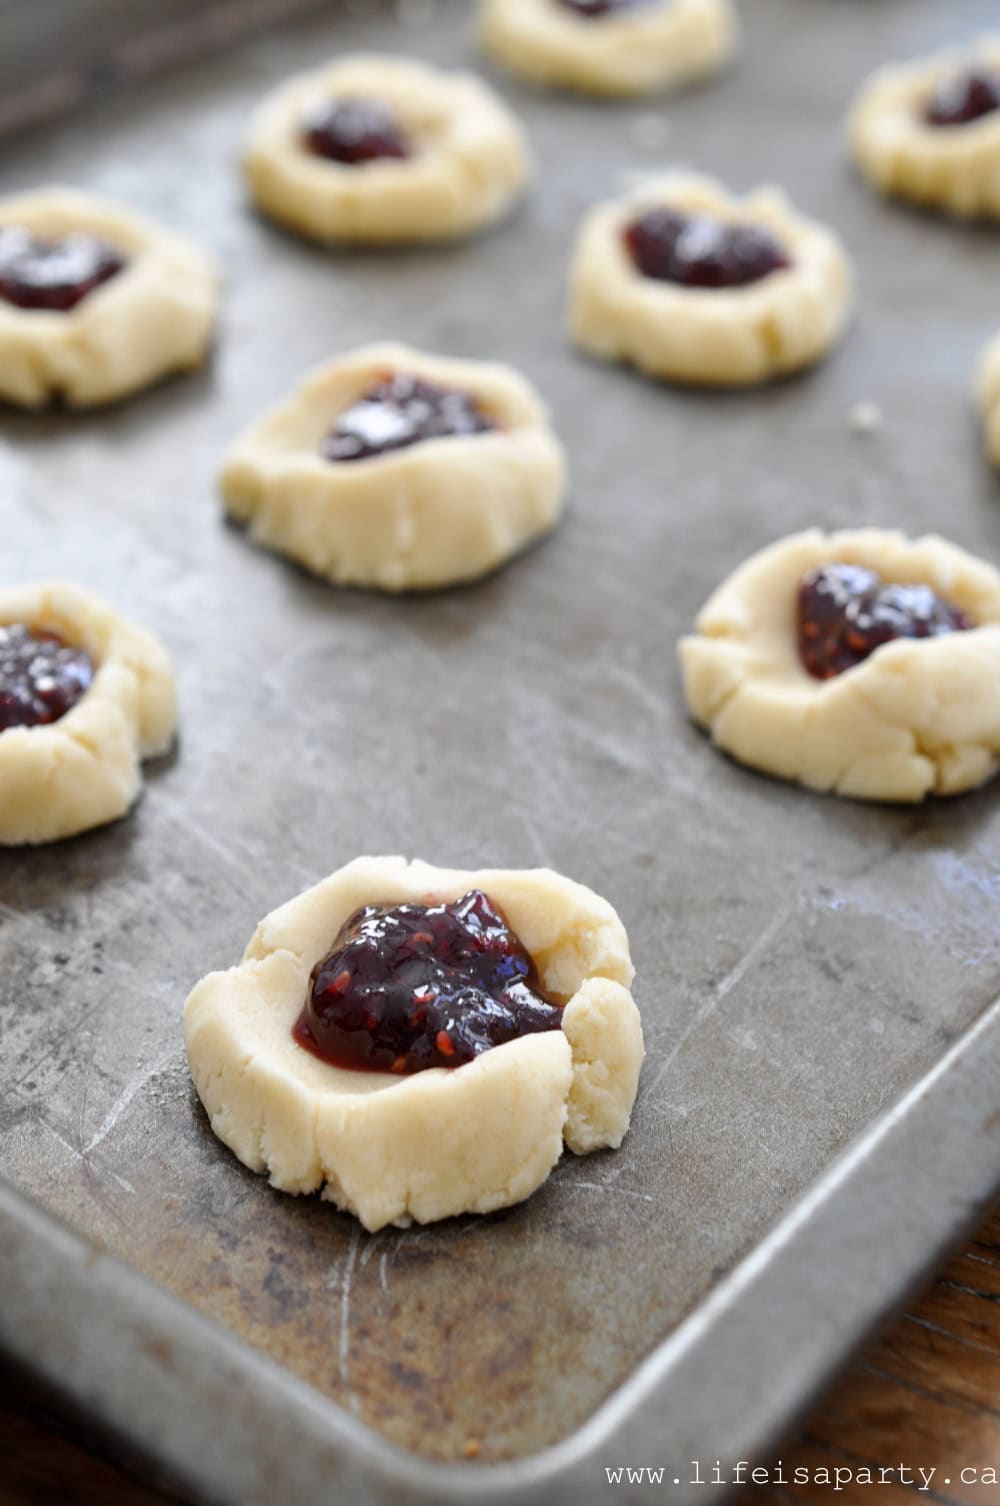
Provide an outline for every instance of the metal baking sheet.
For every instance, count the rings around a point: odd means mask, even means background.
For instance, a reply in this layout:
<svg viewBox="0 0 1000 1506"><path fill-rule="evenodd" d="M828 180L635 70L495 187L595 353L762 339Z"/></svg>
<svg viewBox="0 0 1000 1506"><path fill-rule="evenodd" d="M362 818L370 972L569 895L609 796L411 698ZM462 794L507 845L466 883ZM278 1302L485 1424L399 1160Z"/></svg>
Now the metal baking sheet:
<svg viewBox="0 0 1000 1506"><path fill-rule="evenodd" d="M148 793L129 821L51 849L0 854L0 933L3 962L0 1170L15 1191L0 1201L0 1340L213 1502L323 1500L349 1485L359 1499L605 1499L604 1466L717 1458L763 1445L1000 1184L1000 958L996 790L914 810L859 806L797 791L729 764L686 721L673 645L719 578L750 551L797 527L869 523L939 531L986 557L1000 558L999 490L982 457L968 393L975 354L997 321L994 232L955 226L876 201L844 163L839 124L852 88L876 60L925 50L988 25L987 2L752 0L739 67L710 87L656 107L667 149L651 152L650 106L598 106L497 81L526 119L540 159L537 190L507 226L468 245L422 252L328 255L259 221L246 204L235 165L249 110L266 87L334 50L391 49L454 65L471 61L468 5L442 0L433 8L345 4L8 145L0 192L61 180L113 194L189 231L218 254L228 279L218 352L210 369L101 414L0 417L3 580L60 572L83 579L164 636L178 662L183 718L178 752L148 769ZM453 865L548 863L607 894L629 927L649 1053L631 1134L619 1154L566 1160L531 1201L500 1215L372 1236L318 1201L283 1198L239 1166L211 1135L189 1084L179 1032L184 995L205 971L235 962L260 915L358 852L401 851ZM229 437L332 351L380 337L518 364L545 392L573 463L572 505L555 537L479 586L401 601L329 588L250 545L220 519L213 476ZM668 160L714 171L739 189L770 179L843 233L859 267L860 315L842 347L813 374L754 394L719 396L669 390L575 356L562 331L566 260L585 206ZM859 401L879 404L882 427L859 436L849 418ZM52 1280L79 1299L53 1314Z"/></svg>

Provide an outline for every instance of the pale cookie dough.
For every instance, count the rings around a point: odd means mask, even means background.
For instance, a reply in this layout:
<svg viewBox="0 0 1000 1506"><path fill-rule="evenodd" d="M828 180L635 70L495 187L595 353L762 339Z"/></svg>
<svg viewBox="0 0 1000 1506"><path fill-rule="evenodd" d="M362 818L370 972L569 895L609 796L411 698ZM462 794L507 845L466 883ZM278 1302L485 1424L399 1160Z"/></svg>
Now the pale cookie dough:
<svg viewBox="0 0 1000 1506"><path fill-rule="evenodd" d="M518 122L497 95L474 75L440 71L423 64L390 57L357 55L290 79L266 99L254 119L244 160L246 176L255 202L266 215L300 234L325 243L406 243L439 241L466 236L499 220L519 197L531 174L530 153ZM311 104L331 99L374 98L392 107L414 151L405 159L384 158L348 166L310 152L301 142L301 118Z"/></svg>
<svg viewBox="0 0 1000 1506"><path fill-rule="evenodd" d="M987 453L994 464L1000 466L1000 333L987 346L981 359L977 383L977 396L984 425Z"/></svg>
<svg viewBox="0 0 1000 1506"><path fill-rule="evenodd" d="M108 240L128 258L124 268L66 312L20 308L0 297L0 400L33 409L59 399L76 408L105 404L135 392L170 373L196 368L206 359L216 314L218 277L209 258L188 239L106 199L62 186L0 200L0 225L20 225L42 238L56 238L82 231Z"/></svg>
<svg viewBox="0 0 1000 1506"><path fill-rule="evenodd" d="M521 376L505 366L425 355L400 344L366 346L309 373L292 396L242 436L228 455L219 480L228 514L249 525L250 538L295 560L335 583L376 587L389 591L429 589L482 576L554 526L561 510L566 481L565 459L538 396ZM331 462L322 456L319 446L338 416L377 380L392 372L410 373L442 386L468 391L500 426L495 432L427 439L399 450L357 461Z"/></svg>
<svg viewBox="0 0 1000 1506"><path fill-rule="evenodd" d="M831 230L794 212L782 193L762 188L742 199L733 198L718 182L696 175L673 173L647 183L621 200L599 204L587 214L579 234L571 271L570 320L573 339L588 353L606 360L629 362L655 378L689 384L725 387L760 383L817 362L841 335L852 303L852 278L844 249ZM691 214L706 214L732 222L757 222L780 239L792 263L748 285L734 288L693 288L644 276L635 265L622 237L626 228L637 215L663 205Z"/></svg>
<svg viewBox="0 0 1000 1506"><path fill-rule="evenodd" d="M751 557L716 590L697 618L697 634L683 639L679 647L687 703L696 722L709 729L716 744L742 763L814 789L862 799L917 803L929 794L952 795L981 784L996 772L1000 758L1000 572L936 535L911 541L900 533L870 528L825 534L815 529L783 540ZM832 561L867 566L888 582L924 583L981 624L973 629L920 640L901 638L879 647L866 660L829 680L814 679L803 668L798 655L796 600L801 579L810 571Z"/></svg>
<svg viewBox="0 0 1000 1506"><path fill-rule="evenodd" d="M939 83L971 64L981 63L1000 70L1000 36L981 38L969 48L949 50L918 62L882 67L864 84L849 115L848 134L852 152L863 173L880 191L963 218L1000 218L1000 110L961 125L936 126L923 121L923 108Z"/></svg>
<svg viewBox="0 0 1000 1506"><path fill-rule="evenodd" d="M465 1212L483 1213L524 1200L545 1180L566 1144L577 1154L620 1145L628 1127L643 1055L641 1023L629 990L633 972L625 930L612 907L590 890L548 870L462 872L392 857L359 858L264 919L238 967L203 978L187 999L184 1036L192 1074L215 1133L253 1172L267 1173L273 1186L290 1193L314 1193L355 1214L369 1230L415 1220L424 1223ZM290 1031L303 1006L313 966L326 955L342 924L363 905L452 900L480 887L499 907L532 956L547 992L565 1003L563 1029L527 1036L491 1049L459 1069L431 1069L408 1076L340 1070L296 1045Z"/></svg>
<svg viewBox="0 0 1000 1506"><path fill-rule="evenodd" d="M565 87L599 95L626 97L667 90L708 77L720 71L733 56L738 42L737 18L731 0L666 0L599 17L582 17L552 0L482 0L479 31L483 48L495 59L515 73L542 84Z"/></svg>
<svg viewBox="0 0 1000 1506"><path fill-rule="evenodd" d="M97 669L91 687L65 715L51 724L0 730L0 845L38 844L68 837L117 819L129 810L141 791L141 761L164 752L171 744L177 722L173 671L165 649L153 635L125 619L98 596L73 582L54 580L0 589L0 625L24 624L30 628L54 632L67 643L86 649Z"/></svg>

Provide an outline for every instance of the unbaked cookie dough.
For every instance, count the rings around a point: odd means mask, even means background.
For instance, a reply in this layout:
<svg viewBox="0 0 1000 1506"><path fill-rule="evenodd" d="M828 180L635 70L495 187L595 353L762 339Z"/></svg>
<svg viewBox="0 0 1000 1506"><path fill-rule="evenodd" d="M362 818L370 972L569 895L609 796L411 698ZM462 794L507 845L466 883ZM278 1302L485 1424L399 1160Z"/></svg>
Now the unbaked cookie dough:
<svg viewBox="0 0 1000 1506"><path fill-rule="evenodd" d="M778 190L760 189L743 199L733 198L719 183L701 176L673 173L647 183L620 200L599 204L587 214L579 234L571 271L570 320L573 339L588 353L606 360L629 362L655 378L689 384L724 387L760 383L815 363L838 340L852 303L852 277L844 250L831 230L796 213ZM690 249L695 253L718 226L757 229L784 251L787 264L741 286L693 286L643 274L625 240L626 232L644 217L666 210L690 221Z"/></svg>
<svg viewBox="0 0 1000 1506"><path fill-rule="evenodd" d="M977 383L977 396L984 425L987 453L994 464L1000 466L1000 333L988 343L981 359Z"/></svg>
<svg viewBox="0 0 1000 1506"><path fill-rule="evenodd" d="M17 624L42 635L54 634L64 645L83 650L92 663L93 679L68 711L47 724L8 725L3 678L4 644L0 644L0 823L0 845L38 844L68 837L119 818L131 808L141 790L141 761L166 751L173 738L177 718L173 674L165 648L150 633L128 621L96 595L73 582L54 580L0 589L0 630Z"/></svg>
<svg viewBox="0 0 1000 1506"><path fill-rule="evenodd" d="M296 232L324 243L407 243L440 241L466 236L499 220L519 197L531 174L531 160L524 133L507 107L486 84L471 74L438 71L423 64L390 57L356 56L292 78L267 98L254 119L244 160L247 179L255 202L266 215ZM348 160L336 160L309 149L305 131L333 103L348 110L341 128Z"/></svg>
<svg viewBox="0 0 1000 1506"><path fill-rule="evenodd" d="M1000 36L989 36L964 49L952 49L920 61L880 68L863 86L849 116L848 135L853 154L864 174L880 191L962 218L1000 218L1000 108L978 110L974 92L963 100L963 78L982 69L1000 83ZM935 100L949 106L950 123L936 124L926 115Z"/></svg>
<svg viewBox="0 0 1000 1506"><path fill-rule="evenodd" d="M353 1213L372 1231L389 1224L424 1223L465 1212L483 1213L524 1200L545 1180L566 1145L577 1154L620 1145L628 1127L643 1055L641 1023L629 990L633 972L625 931L612 906L591 891L549 870L461 872L391 856L358 858L267 917L258 928L239 967L207 976L194 988L185 1008L185 1038L192 1075L216 1135L250 1168L287 1193L314 1193ZM549 993L565 1003L562 1028L509 1041L454 1069L436 1067L404 1076L337 1068L302 1048L291 1036L315 965L325 956L343 923L362 906L453 901L471 889L481 889L498 905L530 954Z"/></svg>
<svg viewBox="0 0 1000 1506"><path fill-rule="evenodd" d="M291 397L240 437L224 464L219 482L228 514L249 526L250 537L333 582L396 591L429 589L482 576L553 527L559 515L566 483L565 459L538 396L521 376L505 366L425 355L400 344L378 344L347 354L308 374ZM483 431L447 432L394 448L396 411L365 400L395 381L428 384L444 399L443 415L490 425ZM381 452L350 459L328 459L324 449L352 414L359 420L351 435L387 445ZM472 408L454 407L467 398Z"/></svg>
<svg viewBox="0 0 1000 1506"><path fill-rule="evenodd" d="M910 541L901 533L870 528L825 534L816 529L785 539L751 557L719 587L699 614L696 634L682 639L679 650L687 702L694 719L709 730L716 745L747 765L818 790L870 800L917 802L929 794L953 795L983 783L996 771L1000 757L1000 572L936 535ZM888 583L926 585L978 625L929 638L900 638L884 643L860 663L826 680L812 678L799 658L796 618L797 592L803 576L833 562L867 567Z"/></svg>
<svg viewBox="0 0 1000 1506"><path fill-rule="evenodd" d="M483 47L494 59L516 73L542 84L565 87L599 95L629 97L671 89L715 74L733 57L738 41L738 26L732 0L647 0L588 15L565 0L482 0L480 34Z"/></svg>
<svg viewBox="0 0 1000 1506"><path fill-rule="evenodd" d="M63 243L60 258L68 264L79 244L73 237L95 238L120 256L121 268L99 281L71 307L23 307L3 296L0 274L0 400L33 409L59 399L76 408L108 403L139 390L170 373L196 368L206 359L216 313L217 277L210 259L189 240L103 198L60 186L0 200L0 248L23 232L43 243Z"/></svg>

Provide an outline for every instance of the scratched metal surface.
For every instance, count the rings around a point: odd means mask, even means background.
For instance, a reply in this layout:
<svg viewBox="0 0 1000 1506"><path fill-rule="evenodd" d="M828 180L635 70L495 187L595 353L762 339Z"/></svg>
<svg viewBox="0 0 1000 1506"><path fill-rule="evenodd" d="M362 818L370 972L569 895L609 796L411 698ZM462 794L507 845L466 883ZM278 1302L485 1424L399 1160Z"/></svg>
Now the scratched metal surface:
<svg viewBox="0 0 1000 1506"><path fill-rule="evenodd" d="M249 107L267 85L335 48L392 48L456 64L470 57L460 0L440 0L435 25L407 31L378 3L303 23L6 149L0 190L60 179L115 194L193 232L224 260L229 287L213 369L98 416L0 417L2 579L76 574L161 632L177 657L184 717L178 753L150 769L147 796L126 823L44 851L0 855L0 1172L64 1219L247 1338L396 1442L434 1458L454 1459L474 1437L488 1460L528 1455L578 1426L763 1234L840 1149L921 1074L1000 991L996 791L914 811L862 807L801 793L729 765L685 721L672 647L708 591L745 553L796 527L867 522L941 531L985 556L1000 557L1000 490L982 461L966 395L974 355L996 320L995 239L875 202L842 161L836 131L845 99L872 61L972 33L989 20L989 2L753 0L744 59L730 78L668 105L669 153L656 158L636 142L636 111L536 95L503 81L537 143L541 185L510 225L470 246L422 254L325 256L258 222L246 207L234 164ZM494 1217L369 1237L325 1205L281 1197L245 1171L212 1139L189 1086L179 1034L183 997L204 971L236 961L259 916L358 851L402 851L449 864L551 864L609 895L630 929L649 1053L632 1132L620 1154L565 1161L530 1203ZM220 520L212 479L227 439L328 352L379 336L518 363L546 393L573 460L572 509L556 537L485 584L416 601L333 591L250 547ZM812 376L753 396L716 397L667 391L573 356L560 331L564 268L576 220L588 202L668 157L718 172L740 187L767 176L842 230L859 263L862 314L842 349ZM879 403L885 425L864 440L849 432L848 413L860 399Z"/></svg>

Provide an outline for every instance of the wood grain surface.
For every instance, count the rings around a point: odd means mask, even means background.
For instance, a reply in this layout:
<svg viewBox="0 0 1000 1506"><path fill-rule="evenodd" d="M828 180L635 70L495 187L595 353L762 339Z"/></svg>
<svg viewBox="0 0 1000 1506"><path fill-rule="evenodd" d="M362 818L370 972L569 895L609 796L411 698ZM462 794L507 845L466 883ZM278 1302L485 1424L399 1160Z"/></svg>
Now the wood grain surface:
<svg viewBox="0 0 1000 1506"><path fill-rule="evenodd" d="M1000 1209L918 1302L856 1362L813 1412L797 1436L789 1440L769 1467L771 1483L743 1487L736 1495L747 1506L824 1501L833 1506L914 1506L921 1499L958 1506L1000 1506L1000 1484L991 1483L989 1470L1000 1480ZM22 1383L0 1370L0 1506L162 1506L170 1499L127 1473L108 1451L47 1412ZM646 1486L630 1499L669 1499L669 1491ZM706 1501L724 1499L721 1492L706 1492ZM610 1490L609 1501L628 1493Z"/></svg>

